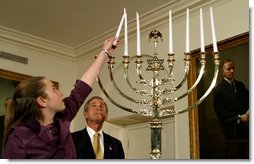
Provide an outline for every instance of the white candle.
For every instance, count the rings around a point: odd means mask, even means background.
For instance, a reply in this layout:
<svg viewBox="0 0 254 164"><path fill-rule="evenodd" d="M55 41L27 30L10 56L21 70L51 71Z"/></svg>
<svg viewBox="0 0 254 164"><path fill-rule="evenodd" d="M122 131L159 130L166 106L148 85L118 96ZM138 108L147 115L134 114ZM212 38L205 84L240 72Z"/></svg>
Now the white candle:
<svg viewBox="0 0 254 164"><path fill-rule="evenodd" d="M215 30L213 16L213 12L212 7L210 7L210 11L211 25L212 34L213 46L213 52L218 52L216 38L215 34Z"/></svg>
<svg viewBox="0 0 254 164"><path fill-rule="evenodd" d="M189 10L187 7L186 20L186 51L184 52L189 53Z"/></svg>
<svg viewBox="0 0 254 164"><path fill-rule="evenodd" d="M127 14L125 8L124 8L125 22L125 28L124 43L125 46L124 49L125 47L124 52L124 56L128 56L128 36L127 21Z"/></svg>
<svg viewBox="0 0 254 164"><path fill-rule="evenodd" d="M125 18L124 13L123 15L120 22L118 29L115 36L116 38L120 38L119 37L121 31L122 25L123 27L123 22Z"/></svg>
<svg viewBox="0 0 254 164"><path fill-rule="evenodd" d="M200 42L201 46L201 52L205 52L204 41L204 35L203 24L203 20L202 7L200 10L200 40L201 44Z"/></svg>
<svg viewBox="0 0 254 164"><path fill-rule="evenodd" d="M169 10L169 54L173 54L173 48L172 33L172 19L171 10Z"/></svg>
<svg viewBox="0 0 254 164"><path fill-rule="evenodd" d="M136 12L136 16L137 28L137 56L141 56L140 40L140 29L139 16L138 12Z"/></svg>

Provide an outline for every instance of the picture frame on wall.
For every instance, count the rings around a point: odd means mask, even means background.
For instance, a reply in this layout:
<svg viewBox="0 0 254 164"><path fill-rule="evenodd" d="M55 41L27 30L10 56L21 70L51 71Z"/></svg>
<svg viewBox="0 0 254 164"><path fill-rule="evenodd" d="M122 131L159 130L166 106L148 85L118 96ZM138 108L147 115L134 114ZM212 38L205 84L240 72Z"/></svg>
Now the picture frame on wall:
<svg viewBox="0 0 254 164"><path fill-rule="evenodd" d="M190 111L189 115L190 119L190 127L191 147L193 148L190 155L194 158L207 159L217 159L224 158L225 147L223 133L222 128L213 108L213 99L212 93L196 108L199 110L194 110ZM235 78L243 81L247 88L249 88L249 31L218 42L218 46L220 58L220 68L224 60L229 59L233 60L235 64L237 70L235 74ZM188 98L189 104L192 104L197 101L200 97L206 90L210 84L211 80L213 76L214 69L212 52L213 48L212 45L207 45L205 49L206 49L207 55L206 71L203 78L202 78L199 86L190 94ZM199 63L200 49L196 49L191 52L191 58L190 75L188 78L188 87L191 87L194 83L199 73ZM220 71L217 80L217 84L223 79ZM220 145L219 147L215 145ZM211 141L208 143L207 141Z"/></svg>

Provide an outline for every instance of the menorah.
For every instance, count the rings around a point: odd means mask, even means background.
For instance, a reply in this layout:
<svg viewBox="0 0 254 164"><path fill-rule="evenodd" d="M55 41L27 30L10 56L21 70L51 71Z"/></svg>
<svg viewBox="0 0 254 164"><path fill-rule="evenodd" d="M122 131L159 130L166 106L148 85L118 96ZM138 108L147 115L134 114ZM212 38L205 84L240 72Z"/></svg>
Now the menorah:
<svg viewBox="0 0 254 164"><path fill-rule="evenodd" d="M206 59L206 53L201 43L200 60L200 72L193 85L177 97L175 95L179 90L179 89L183 87L187 80L189 72L189 68L191 60L191 53L186 50L184 54L184 71L182 80L180 80L179 84L175 84L174 73L174 61L175 63L174 53L172 53L172 45L169 45L170 49L167 62L168 68L164 67L164 59L159 59L157 50L159 41L163 39L163 36L159 30L152 30L149 35L149 40L153 40L153 44L154 50L153 55L138 54L130 58L128 55L123 55L123 60L121 64L123 71L123 77L127 84L128 84L129 90L136 94L137 98L124 93L121 89L117 84L114 75L115 56L110 56L108 63L109 74L112 85L119 95L126 100L138 105L140 108L132 108L122 105L112 98L103 86L100 77L97 78L99 86L107 98L115 105L121 109L133 113L139 114L139 115L153 118L150 122L151 134L151 146L150 159L161 159L162 155L161 150L161 137L162 123L161 119L166 118L174 117L174 116L194 109L207 97L214 87L216 83L219 69L220 60L216 42L215 42L213 55L214 63L214 75L210 85L201 97L193 104L183 109L175 109L175 103L187 96L197 87L205 71ZM132 59L135 59L136 71L137 79L136 84L141 88L134 87L134 86L129 77L129 66ZM151 72L153 78L145 79L142 73L143 56L148 57L147 62L148 65L146 69L147 72ZM172 36L172 25L169 24L170 28L169 32ZM171 10L170 13L170 22L171 24ZM165 76L161 76L163 71ZM143 97L140 100L138 97ZM215 41L214 37L212 41Z"/></svg>

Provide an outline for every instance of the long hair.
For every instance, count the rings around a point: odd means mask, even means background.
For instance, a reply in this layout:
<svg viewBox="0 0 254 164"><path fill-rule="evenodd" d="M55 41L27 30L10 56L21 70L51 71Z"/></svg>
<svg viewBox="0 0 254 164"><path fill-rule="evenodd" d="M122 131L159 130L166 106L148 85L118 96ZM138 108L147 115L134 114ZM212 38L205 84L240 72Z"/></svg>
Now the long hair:
<svg viewBox="0 0 254 164"><path fill-rule="evenodd" d="M39 96L46 97L48 96L45 92L45 86L44 81L45 77L39 76L38 77L34 77L28 78L22 81L16 88L13 95L13 100L9 106L9 107L6 112L5 118L4 143L3 145L5 146L9 135L10 135L12 126L17 126L24 125L28 122L33 120L37 120L41 117L41 113L39 109L39 107L37 103L37 99Z"/></svg>

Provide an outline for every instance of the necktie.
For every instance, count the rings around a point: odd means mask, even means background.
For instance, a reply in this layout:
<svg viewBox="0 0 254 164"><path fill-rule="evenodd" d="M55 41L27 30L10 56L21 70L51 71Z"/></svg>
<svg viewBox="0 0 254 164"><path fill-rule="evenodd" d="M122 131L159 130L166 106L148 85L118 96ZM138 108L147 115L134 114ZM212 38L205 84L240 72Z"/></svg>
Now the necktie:
<svg viewBox="0 0 254 164"><path fill-rule="evenodd" d="M96 132L93 137L93 146L94 152L96 156L96 159L102 159L103 158L102 153L101 147L100 144L100 134Z"/></svg>
<svg viewBox="0 0 254 164"><path fill-rule="evenodd" d="M236 87L233 79L231 82L232 87L233 86L235 93L237 92L236 89Z"/></svg>

